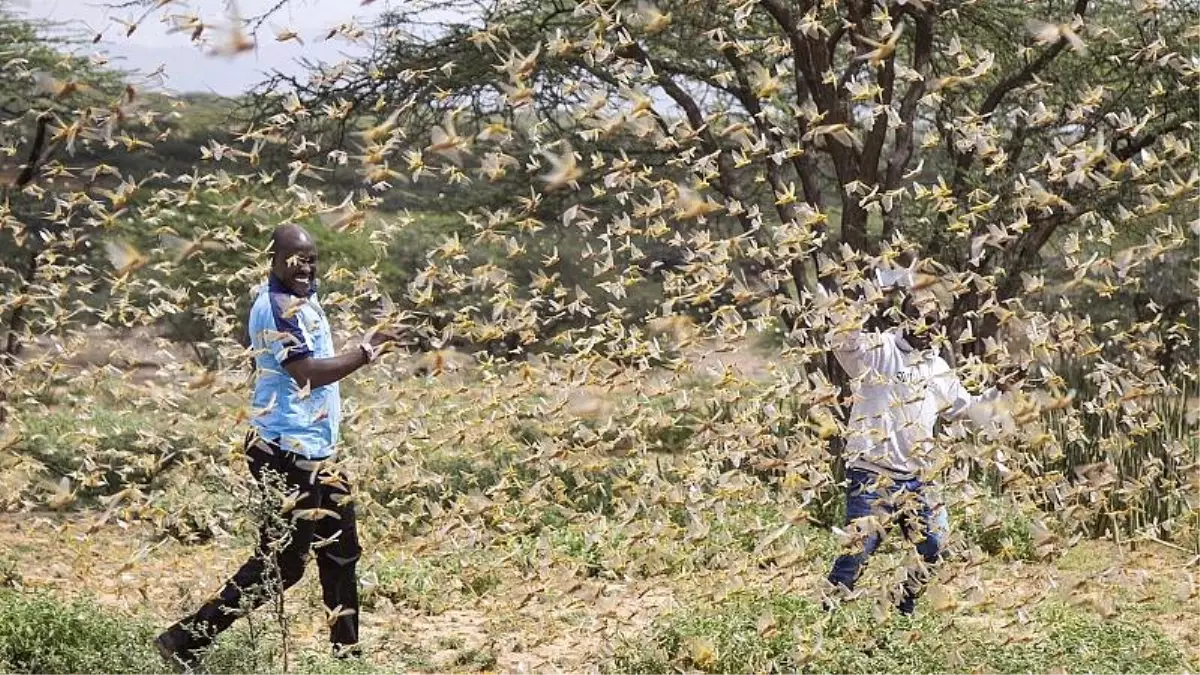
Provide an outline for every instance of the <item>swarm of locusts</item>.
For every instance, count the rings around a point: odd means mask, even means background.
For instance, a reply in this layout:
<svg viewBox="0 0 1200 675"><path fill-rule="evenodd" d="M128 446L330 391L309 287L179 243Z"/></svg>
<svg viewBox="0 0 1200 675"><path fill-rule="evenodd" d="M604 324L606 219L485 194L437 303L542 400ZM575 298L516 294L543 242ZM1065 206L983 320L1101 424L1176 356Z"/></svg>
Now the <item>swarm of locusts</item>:
<svg viewBox="0 0 1200 675"><path fill-rule="evenodd" d="M167 532L186 519L230 528L232 505L170 498L203 475L237 480L239 443L252 417L246 307L270 267L269 232L287 222L322 233L321 301L340 344L368 331L396 331L408 339L346 388L342 461L358 481L361 518L393 534L424 532L430 550L493 545L549 510L623 545L614 567L627 575L656 574L674 547L703 541L728 512L780 503L788 520L752 527L753 549L783 568L804 548L803 526L822 526L849 540L836 513L853 397L829 345L884 318L928 340L973 394L1002 385L973 425L947 424L938 430L935 474L954 518L998 525L979 499L998 497L1032 520L1037 557L1051 558L1086 536L1194 547L1199 468L1195 438L1196 151L1197 28L1159 2L1107 3L767 0L415 2L309 35L285 25L285 11L211 13L184 0L125 3L95 37L116 40L158 20L202 59L246 59L263 43L344 42L355 55L295 78L277 74L232 114L227 134L196 142L190 172L120 170L104 157L149 154L177 138L186 103L156 91L164 72L80 79L104 64L85 44L53 61L0 45L3 102L0 291L0 441L5 511L71 511L91 499L94 538L116 523L148 522ZM77 416L63 463L19 453L46 432L30 421L57 404ZM133 411L167 422L105 446L103 413ZM880 275L909 271L921 317L898 313ZM158 333L187 320L204 335L186 345L153 338L135 350L121 335ZM411 236L438 203L446 229L422 240ZM452 456L465 467L452 487L435 461ZM348 264L337 255L351 241L375 263ZM968 578L983 553L968 550L954 562ZM384 263L397 255L416 263L389 277ZM528 560L522 570L535 589L542 567ZM222 406L202 420L197 400Z"/></svg>

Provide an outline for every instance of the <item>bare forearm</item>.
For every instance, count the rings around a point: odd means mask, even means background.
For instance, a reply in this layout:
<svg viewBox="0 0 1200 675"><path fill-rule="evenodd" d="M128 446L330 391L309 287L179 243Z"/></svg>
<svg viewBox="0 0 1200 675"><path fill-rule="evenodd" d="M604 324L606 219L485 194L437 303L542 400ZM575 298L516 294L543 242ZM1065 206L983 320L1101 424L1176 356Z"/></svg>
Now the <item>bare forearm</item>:
<svg viewBox="0 0 1200 675"><path fill-rule="evenodd" d="M314 389L323 386L336 382L348 376L369 362L361 348L354 349L330 358L307 358L288 365L286 369L301 388L307 385Z"/></svg>

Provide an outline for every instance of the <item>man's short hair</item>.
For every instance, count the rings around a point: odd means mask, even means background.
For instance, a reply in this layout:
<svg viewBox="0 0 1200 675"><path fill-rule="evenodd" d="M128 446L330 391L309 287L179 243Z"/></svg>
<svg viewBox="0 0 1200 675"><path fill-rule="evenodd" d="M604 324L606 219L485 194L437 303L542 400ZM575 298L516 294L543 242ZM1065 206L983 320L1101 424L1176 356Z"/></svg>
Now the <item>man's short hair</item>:
<svg viewBox="0 0 1200 675"><path fill-rule="evenodd" d="M307 236L307 232L298 224L290 222L285 222L278 225L272 232L268 248L271 254L272 261L277 258L280 248L280 243L284 236L292 232L299 231Z"/></svg>

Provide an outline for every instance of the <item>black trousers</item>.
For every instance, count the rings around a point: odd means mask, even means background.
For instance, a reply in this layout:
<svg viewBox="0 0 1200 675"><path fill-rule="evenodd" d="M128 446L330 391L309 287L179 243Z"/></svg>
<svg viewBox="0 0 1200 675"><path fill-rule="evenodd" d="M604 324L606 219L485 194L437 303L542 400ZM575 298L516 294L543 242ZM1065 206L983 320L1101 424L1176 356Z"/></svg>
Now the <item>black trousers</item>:
<svg viewBox="0 0 1200 675"><path fill-rule="evenodd" d="M169 628L180 644L193 654L205 648L237 619L293 585L302 578L310 550L315 553L324 602L330 627L330 640L337 649L358 644L359 610L356 567L361 552L356 529L355 512L346 478L320 462L309 462L252 432L246 439L246 452L250 470L261 490L270 485L283 490L284 496L281 503L278 489L266 492L270 507L283 515L283 526L263 523L256 552L226 583L219 593L194 613Z"/></svg>

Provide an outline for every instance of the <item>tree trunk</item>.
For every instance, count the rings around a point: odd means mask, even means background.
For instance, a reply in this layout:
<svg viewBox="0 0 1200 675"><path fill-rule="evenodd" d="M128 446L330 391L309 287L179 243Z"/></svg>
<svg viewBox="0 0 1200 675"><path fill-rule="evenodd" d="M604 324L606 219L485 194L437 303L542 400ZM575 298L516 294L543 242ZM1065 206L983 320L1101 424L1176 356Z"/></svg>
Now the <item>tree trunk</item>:
<svg viewBox="0 0 1200 675"><path fill-rule="evenodd" d="M13 309L10 315L4 349L0 356L0 373L8 373L12 372L15 361L20 352L22 346L20 336L25 324L25 313L26 305L22 304ZM39 250L30 250L27 267L18 295L22 295L28 292L33 280L37 274L39 266ZM0 425L6 421L7 413L6 404L9 386L0 387Z"/></svg>
<svg viewBox="0 0 1200 675"><path fill-rule="evenodd" d="M47 148L47 130L51 118L47 113L38 117L35 133L26 162L11 189L17 191L21 190L33 181L38 167L49 154L51 148ZM19 333L24 325L25 304L13 308L9 318L7 334L3 351L0 355L0 373L9 372L21 347ZM37 247L38 237L28 237L31 248L26 271L18 295L27 293L38 271L38 260L41 249ZM8 395L8 386L0 387L0 425L6 421L7 411L6 403ZM10 191L5 190L5 197L9 197Z"/></svg>

